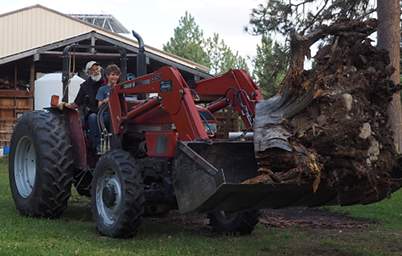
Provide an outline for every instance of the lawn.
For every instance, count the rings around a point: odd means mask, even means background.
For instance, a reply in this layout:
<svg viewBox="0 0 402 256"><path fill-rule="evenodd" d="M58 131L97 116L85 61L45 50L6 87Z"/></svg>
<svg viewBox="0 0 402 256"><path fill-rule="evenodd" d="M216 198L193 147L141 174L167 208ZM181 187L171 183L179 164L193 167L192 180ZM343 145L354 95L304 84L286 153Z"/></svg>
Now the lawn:
<svg viewBox="0 0 402 256"><path fill-rule="evenodd" d="M9 191L6 161L0 159L0 255L159 255L332 255L402 255L402 192L396 192L392 198L379 203L367 206L341 207L331 207L330 211L339 211L357 218L368 218L377 222L362 229L334 229L290 227L286 228L268 228L260 223L251 236L240 237L218 236L211 233L207 228L199 227L199 229L187 226L185 221L172 223L156 221L152 219L146 219L137 237L127 240L118 240L99 236L95 231L94 224L91 220L91 216L87 200L74 195L65 214L60 220L33 219L20 216L16 211Z"/></svg>

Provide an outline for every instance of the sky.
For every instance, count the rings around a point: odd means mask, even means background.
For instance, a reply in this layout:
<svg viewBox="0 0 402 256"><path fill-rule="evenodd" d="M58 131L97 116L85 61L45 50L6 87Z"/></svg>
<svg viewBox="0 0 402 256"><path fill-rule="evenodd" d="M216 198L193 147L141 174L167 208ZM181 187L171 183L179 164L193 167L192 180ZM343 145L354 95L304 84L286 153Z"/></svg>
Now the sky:
<svg viewBox="0 0 402 256"><path fill-rule="evenodd" d="M193 15L197 23L203 30L206 37L210 36L214 33L218 33L233 50L239 52L243 57L250 56L255 56L256 50L256 46L260 39L259 37L251 35L243 30L248 24L252 8L257 7L259 3L264 3L266 0L140 0L99 0L95 1L91 0L84 1L80 0L39 0L35 1L23 0L14 0L12 1L2 1L1 6L0 13L7 12L37 4L43 5L47 7L66 14L72 13L77 14L111 14L121 22L125 27L131 31L133 29L141 34L146 44L161 49L163 45L172 37L174 28L178 25L179 19L187 11Z"/></svg>

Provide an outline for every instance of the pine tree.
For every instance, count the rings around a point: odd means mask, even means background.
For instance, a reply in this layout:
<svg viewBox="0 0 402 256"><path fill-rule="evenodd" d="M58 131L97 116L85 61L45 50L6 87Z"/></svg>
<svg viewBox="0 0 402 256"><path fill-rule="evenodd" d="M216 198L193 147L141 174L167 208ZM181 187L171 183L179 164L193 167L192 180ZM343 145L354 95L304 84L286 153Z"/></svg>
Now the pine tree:
<svg viewBox="0 0 402 256"><path fill-rule="evenodd" d="M322 0L267 0L265 5L261 4L252 11L250 22L252 32L258 34L263 34L276 32L286 36L291 30L295 30L301 34L308 32L323 24L327 24L342 19L363 19L375 11L375 6L372 0Z"/></svg>
<svg viewBox="0 0 402 256"><path fill-rule="evenodd" d="M215 75L223 73L231 69L244 69L248 71L246 59L240 55L237 51L235 52L221 39L219 33L214 33L213 36L206 39L204 37L203 31L195 21L194 17L186 11L184 16L180 18L178 27L175 28L173 37L163 46L163 50L204 65L210 68L210 73Z"/></svg>
<svg viewBox="0 0 402 256"><path fill-rule="evenodd" d="M203 45L204 41L203 36L203 32L195 21L194 17L190 13L186 12L184 16L180 18L178 27L174 28L174 34L167 43L163 46L163 50L176 55L193 61L206 66L210 65L209 57L203 49Z"/></svg>
<svg viewBox="0 0 402 256"><path fill-rule="evenodd" d="M278 43L272 41L270 37L266 35L262 36L260 44L257 47L257 51L256 56L253 60L253 64L254 68L253 73L253 77L257 82L260 87L263 91L264 96L269 97L273 96L276 93L285 74L287 69L287 62L288 64L286 49Z"/></svg>
<svg viewBox="0 0 402 256"><path fill-rule="evenodd" d="M220 74L225 72L231 69L243 69L248 71L248 67L245 58L241 57L238 52L233 52L231 48L225 43L223 39L221 39L218 33L214 33L214 35L206 40L205 47L206 51L209 56L210 60L210 72L213 74Z"/></svg>

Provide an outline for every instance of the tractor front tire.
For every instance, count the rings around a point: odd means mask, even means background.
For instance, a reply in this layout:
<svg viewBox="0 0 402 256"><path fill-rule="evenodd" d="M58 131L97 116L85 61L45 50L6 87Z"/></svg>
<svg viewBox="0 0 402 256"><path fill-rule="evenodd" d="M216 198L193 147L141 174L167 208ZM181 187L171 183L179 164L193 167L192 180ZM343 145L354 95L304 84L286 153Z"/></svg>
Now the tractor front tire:
<svg viewBox="0 0 402 256"><path fill-rule="evenodd" d="M34 217L55 218L60 217L66 208L68 200L70 196L74 170L73 163L72 148L64 120L62 116L51 112L41 111L35 111L26 113L18 120L11 138L11 150L9 160L9 176L11 192L17 209L22 215Z"/></svg>
<svg viewBox="0 0 402 256"><path fill-rule="evenodd" d="M135 235L142 221L142 217L144 213L144 205L145 199L143 182L141 174L135 161L128 152L121 150L112 150L101 157L96 166L93 182L91 188L91 201L93 216L96 222L97 231L101 234L109 237L118 238L129 238Z"/></svg>
<svg viewBox="0 0 402 256"><path fill-rule="evenodd" d="M211 226L213 231L217 233L229 235L246 235L251 234L255 227L258 222L259 217L260 213L258 210L247 210L247 211L228 213L224 211L215 211L208 214L209 221L209 225Z"/></svg>

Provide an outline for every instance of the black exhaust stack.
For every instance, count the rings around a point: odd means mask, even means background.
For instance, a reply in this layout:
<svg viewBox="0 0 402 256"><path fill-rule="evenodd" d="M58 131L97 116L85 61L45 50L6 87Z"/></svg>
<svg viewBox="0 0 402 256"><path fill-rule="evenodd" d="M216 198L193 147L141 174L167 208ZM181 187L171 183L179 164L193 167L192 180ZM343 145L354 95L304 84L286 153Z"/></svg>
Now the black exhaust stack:
<svg viewBox="0 0 402 256"><path fill-rule="evenodd" d="M145 51L144 42L142 38L138 33L133 30L132 31L133 36L137 39L139 45L137 59L137 68L136 77L138 77L147 74L147 68ZM137 97L139 100L143 100L147 98L147 95L145 94L138 94Z"/></svg>
<svg viewBox="0 0 402 256"><path fill-rule="evenodd" d="M137 39L139 45L137 59L137 72L136 76L138 77L147 74L147 68L145 51L144 42L142 38L138 33L133 30L132 32L133 36Z"/></svg>

